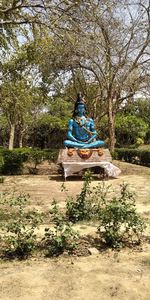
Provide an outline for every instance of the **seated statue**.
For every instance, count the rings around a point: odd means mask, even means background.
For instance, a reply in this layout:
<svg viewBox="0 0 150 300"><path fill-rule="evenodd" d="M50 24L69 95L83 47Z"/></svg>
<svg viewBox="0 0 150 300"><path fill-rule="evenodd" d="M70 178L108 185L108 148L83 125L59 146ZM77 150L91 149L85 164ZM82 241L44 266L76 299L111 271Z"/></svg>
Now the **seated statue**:
<svg viewBox="0 0 150 300"><path fill-rule="evenodd" d="M64 141L64 146L68 148L81 148L85 149L94 148L98 148L104 146L104 141L100 140L96 140L97 133L94 127L94 120L86 116L86 110L85 101L79 93L76 101L72 119L69 120L69 128L68 133L67 135L68 139Z"/></svg>

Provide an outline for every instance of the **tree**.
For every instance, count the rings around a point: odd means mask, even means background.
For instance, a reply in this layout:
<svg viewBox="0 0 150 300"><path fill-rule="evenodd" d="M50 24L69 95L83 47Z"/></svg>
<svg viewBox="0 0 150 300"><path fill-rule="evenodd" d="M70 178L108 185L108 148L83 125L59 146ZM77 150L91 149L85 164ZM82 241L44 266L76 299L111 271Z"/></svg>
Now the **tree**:
<svg viewBox="0 0 150 300"><path fill-rule="evenodd" d="M115 123L116 130L117 144L120 146L128 145L132 145L136 143L137 139L140 138L141 138L143 141L145 137L147 132L148 132L148 124L145 123L143 119L134 115L127 114L129 115L117 115Z"/></svg>
<svg viewBox="0 0 150 300"><path fill-rule="evenodd" d="M31 93L27 84L24 80L21 80L16 82L4 83L1 87L1 93L0 91L1 101L0 105L4 114L7 118L10 130L9 143L9 149L13 149L15 130L15 128L21 117L25 115L25 111L27 110L27 106L29 106L31 102Z"/></svg>
<svg viewBox="0 0 150 300"><path fill-rule="evenodd" d="M19 130L19 139L20 137L19 145L22 146L22 141L24 133L25 134L28 127L28 123L31 123L31 118L36 106L36 108L43 105L44 100L42 91L38 83L39 77L37 76L38 71L34 62L34 54L31 60L29 49L29 44L16 49L16 53L11 55L8 60L3 62L2 67L2 71L3 77L1 81L0 92L0 106L2 113L6 116L9 126L10 130L9 143L9 149L13 148L16 125Z"/></svg>
<svg viewBox="0 0 150 300"><path fill-rule="evenodd" d="M109 129L110 149L113 150L115 145L115 116L117 111L122 103L135 95L135 93L146 87L145 84L149 74L148 68L150 60L148 52L150 44L150 3L148 0L140 1L134 5L130 0L124 1L112 1L102 0L100 1L78 1L76 6L73 7L72 11L67 12L64 17L57 21L57 25L54 31L55 35L54 41L60 50L61 55L61 62L58 58L55 65L58 73L62 70L66 72L71 72L71 70L79 68L83 69L89 81L94 82L98 87L95 99L95 107L101 102L102 113L97 110L97 117L105 112L108 116Z"/></svg>
<svg viewBox="0 0 150 300"><path fill-rule="evenodd" d="M145 137L144 139L145 143L149 143L150 135L150 99L148 98L143 98L145 97L141 98L134 99L134 101L128 103L123 107L120 110L120 114L123 114L123 118L125 116L131 115L129 116L134 116L137 118L142 120L147 126L147 130L144 125L143 128L144 131L145 129Z"/></svg>
<svg viewBox="0 0 150 300"><path fill-rule="evenodd" d="M42 30L45 26L52 31L56 24L57 24L57 20L61 18L64 14L66 9L67 12L73 8L76 3L76 1L74 5L71 0L64 1L42 0L33 0L35 1L27 0L1 0L0 7L0 39L1 49L7 49L7 52L9 47L13 45L11 44L18 41L18 36L21 38L27 38L31 39L36 33L36 30L40 31L42 36Z"/></svg>
<svg viewBox="0 0 150 300"><path fill-rule="evenodd" d="M35 121L34 119L34 124L32 124L32 128L30 130L30 134L29 138L30 142L32 139L32 146L37 146L43 148L57 148L62 146L63 144L67 130L67 124L69 119L70 119L73 108L71 103L70 102L58 97L47 97L46 111L42 111L37 115Z"/></svg>
<svg viewBox="0 0 150 300"><path fill-rule="evenodd" d="M0 145L2 145L6 147L8 143L9 135L9 131L7 119L4 115L0 114Z"/></svg>
<svg viewBox="0 0 150 300"><path fill-rule="evenodd" d="M115 143L115 117L117 112L124 103L133 98L136 92L145 91L149 83L149 64L150 60L149 56L150 36L150 4L149 0L139 0L138 3L134 3L130 0L115 0L85 1L81 0L77 1L55 1L41 0L37 1L23 0L8 1L4 0L0 9L2 32L4 38L8 28L13 31L16 38L15 30L20 30L29 38L34 40L33 45L30 49L31 54L36 53L38 60L36 63L39 69L42 80L43 88L47 94L50 90L57 93L61 90L61 95L65 96L65 91L71 82L74 89L72 95L76 94L76 86L86 91L86 96L89 108L94 107L94 115L98 123L103 115L108 115L108 124L110 145L110 149L113 150ZM91 86L92 93L89 91ZM32 52L33 48L37 50ZM90 102L92 97L92 105Z"/></svg>

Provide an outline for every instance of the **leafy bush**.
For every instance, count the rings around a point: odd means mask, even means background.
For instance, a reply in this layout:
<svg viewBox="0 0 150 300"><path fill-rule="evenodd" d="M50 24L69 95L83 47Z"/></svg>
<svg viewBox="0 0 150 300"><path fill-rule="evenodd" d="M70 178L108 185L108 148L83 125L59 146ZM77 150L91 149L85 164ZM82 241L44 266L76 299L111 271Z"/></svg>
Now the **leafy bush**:
<svg viewBox="0 0 150 300"><path fill-rule="evenodd" d="M144 140L141 138L137 138L136 141L135 146L138 147L139 147L139 146L144 144Z"/></svg>
<svg viewBox="0 0 150 300"><path fill-rule="evenodd" d="M117 150L116 148L113 154L113 158L124 161L131 163L134 163L142 165L149 167L150 165L150 150L132 149L122 148L118 148Z"/></svg>
<svg viewBox="0 0 150 300"><path fill-rule="evenodd" d="M2 174L4 162L3 156L1 150L0 151L0 174Z"/></svg>
<svg viewBox="0 0 150 300"><path fill-rule="evenodd" d="M29 156L28 161L33 163L33 168L30 167L30 169L29 167L30 173L35 174L37 173L37 166L42 163L42 162L44 159L44 152L42 150L34 149L32 151L31 149Z"/></svg>
<svg viewBox="0 0 150 300"><path fill-rule="evenodd" d="M141 238L143 231L145 227L144 220L137 214L135 206L135 198L133 193L129 191L127 183L121 186L120 196L114 197L110 202L107 198L103 199L101 206L99 210L99 216L100 224L98 228L98 232L102 240L109 246L114 248L118 247L122 247L124 243L136 241L138 243L140 243Z"/></svg>
<svg viewBox="0 0 150 300"><path fill-rule="evenodd" d="M122 146L124 145L135 144L137 139L139 138L144 139L148 130L149 127L147 123L141 118L135 115L129 114L125 115L121 114L120 116L119 113L116 117L115 124L116 137L118 145Z"/></svg>
<svg viewBox="0 0 150 300"><path fill-rule="evenodd" d="M45 154L45 159L49 161L50 162L56 162L58 156L59 150L60 149L45 149L43 150Z"/></svg>
<svg viewBox="0 0 150 300"><path fill-rule="evenodd" d="M89 173L85 175L83 187L80 194L77 196L76 201L70 200L72 201L67 202L67 209L66 214L70 221L76 222L82 220L92 219L95 218L99 220L100 224L98 228L98 232L101 240L111 247L120 247L125 243L129 243L133 241L140 243L140 240L145 227L144 220L137 214L135 206L135 197L134 193L130 192L127 184L121 185L120 196L116 197L116 196L111 199L111 195L109 195L110 189L111 186L106 186L104 182L92 188L90 186L91 178Z"/></svg>
<svg viewBox="0 0 150 300"><path fill-rule="evenodd" d="M91 219L92 215L93 215L91 197L91 192L90 185L92 178L92 173L89 171L87 171L83 177L84 182L82 187L81 192L78 196L77 194L75 201L73 198L69 198L67 201L66 206L66 215L70 221L74 223L78 221L86 220Z"/></svg>
<svg viewBox="0 0 150 300"><path fill-rule="evenodd" d="M33 167L32 169L33 173L36 173L37 165L41 163L42 161L47 160L50 162L52 161L56 161L58 154L58 149L50 149L42 150L35 148L36 149L28 148L17 148L13 150L11 150L0 148L0 174L9 175L17 175L22 173L24 165L24 162L32 162L34 166Z"/></svg>
<svg viewBox="0 0 150 300"><path fill-rule="evenodd" d="M1 161L0 166L1 164L0 173L3 174L10 174L8 175L20 174L22 172L23 164L23 159L22 155L21 155L15 151L11 150L4 149L0 151L0 159Z"/></svg>
<svg viewBox="0 0 150 300"><path fill-rule="evenodd" d="M19 196L12 195L8 193L9 194L5 194L1 195L1 201L0 199L1 209L1 214L5 216L5 220L8 220L0 224L3 233L2 236L2 248L4 256L11 258L15 258L16 257L22 259L27 258L32 252L36 246L36 237L35 230L42 221L41 216L36 210L31 210L27 212L25 211L28 198L27 195L20 194Z"/></svg>
<svg viewBox="0 0 150 300"><path fill-rule="evenodd" d="M4 179L5 180L3 176L0 176L0 183L4 183Z"/></svg>
<svg viewBox="0 0 150 300"><path fill-rule="evenodd" d="M55 200L52 204L52 208L51 212L52 216L52 220L54 224L54 229L52 230L49 228L45 228L45 235L43 239L44 243L44 248L45 246L47 250L46 253L47 256L56 256L61 254L65 251L69 252L70 253L75 249L77 245L77 241L79 237L78 233L73 230L71 223L66 221L58 206Z"/></svg>

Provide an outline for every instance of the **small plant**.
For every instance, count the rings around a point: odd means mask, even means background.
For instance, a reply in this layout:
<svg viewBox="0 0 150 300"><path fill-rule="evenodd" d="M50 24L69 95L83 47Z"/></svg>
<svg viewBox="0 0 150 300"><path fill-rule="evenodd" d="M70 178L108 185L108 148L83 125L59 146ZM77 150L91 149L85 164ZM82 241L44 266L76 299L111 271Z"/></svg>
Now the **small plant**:
<svg viewBox="0 0 150 300"><path fill-rule="evenodd" d="M36 149L32 149L29 156L29 161L33 163L33 167L30 167L29 170L31 174L37 174L37 166L42 163L42 162L44 159L44 152L41 150Z"/></svg>
<svg viewBox="0 0 150 300"><path fill-rule="evenodd" d="M12 175L16 174L20 174L22 173L23 165L23 158L21 154L14 150L3 149L2 151L1 149L0 166L0 173L6 175L4 174Z"/></svg>
<svg viewBox="0 0 150 300"><path fill-rule="evenodd" d="M97 185L98 186L91 187L90 184L92 180L92 173L89 171L87 171L84 176L83 179L84 180L83 187L81 190L81 193L77 195L75 201L73 198L69 198L66 205L67 210L66 211L66 215L70 221L74 222L74 223L79 221L86 220L94 219L98 219L99 213L99 211L101 208L102 203L104 202L106 197L109 192L110 186L105 186L105 183L103 182Z"/></svg>
<svg viewBox="0 0 150 300"><path fill-rule="evenodd" d="M78 221L86 220L91 219L92 215L92 207L91 198L90 198L92 191L91 193L90 185L92 178L92 174L90 171L86 171L83 177L83 179L84 181L82 189L80 194L77 195L75 201L73 198L69 198L67 201L66 208L67 208L66 213L66 215L70 221L74 223Z"/></svg>
<svg viewBox="0 0 150 300"><path fill-rule="evenodd" d="M42 221L41 216L36 210L25 211L28 198L27 195L21 194L18 196L10 195L9 193L1 197L0 203L4 208L4 213L7 218L7 222L3 222L1 226L3 234L2 237L3 253L6 257L10 258L14 258L16 257L22 259L27 258L32 252L36 246L36 237L35 230Z"/></svg>
<svg viewBox="0 0 150 300"><path fill-rule="evenodd" d="M57 256L61 254L65 251L69 253L71 253L75 249L77 245L77 241L79 237L78 233L73 230L71 223L66 221L63 214L61 213L56 201L53 201L52 206L51 214L52 216L52 220L54 224L54 229L52 230L49 228L45 228L45 235L43 239L44 243L44 248L46 245L47 252L46 250L46 255L49 256Z"/></svg>
<svg viewBox="0 0 150 300"><path fill-rule="evenodd" d="M141 263L143 263L141 264L149 267L150 267L150 258L148 257L146 258L144 258Z"/></svg>
<svg viewBox="0 0 150 300"><path fill-rule="evenodd" d="M4 183L4 179L6 179L2 176L0 176L0 183Z"/></svg>
<svg viewBox="0 0 150 300"><path fill-rule="evenodd" d="M144 144L144 140L141 138L137 138L136 141L136 147L138 147Z"/></svg>
<svg viewBox="0 0 150 300"><path fill-rule="evenodd" d="M132 242L140 243L141 237L144 230L145 226L144 220L137 214L135 206L135 197L134 193L130 192L127 184L123 184L121 187L120 197L114 197L111 201L106 199L105 198L99 211L99 216L100 224L98 230L101 239L109 246L113 248L121 247L127 242Z"/></svg>

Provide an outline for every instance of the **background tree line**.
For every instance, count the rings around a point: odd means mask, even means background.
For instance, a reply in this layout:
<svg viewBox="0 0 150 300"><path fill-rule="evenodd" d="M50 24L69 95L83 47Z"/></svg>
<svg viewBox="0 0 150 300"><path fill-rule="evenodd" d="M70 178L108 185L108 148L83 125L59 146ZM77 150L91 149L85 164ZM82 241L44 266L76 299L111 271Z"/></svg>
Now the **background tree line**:
<svg viewBox="0 0 150 300"><path fill-rule="evenodd" d="M111 150L116 146L135 144L139 138L148 143L150 138L150 121L149 117L150 107L149 63L150 59L150 0L144 0L134 3L129 0L123 1L115 0L85 1L80 0L76 1L35 1L23 0L4 0L0 6L0 39L1 43L0 82L0 145L9 147L36 146L43 148L50 147L61 147L66 133L68 120L71 116L77 92L81 91L85 96L89 113L94 118L98 132L101 138L106 140Z"/></svg>

